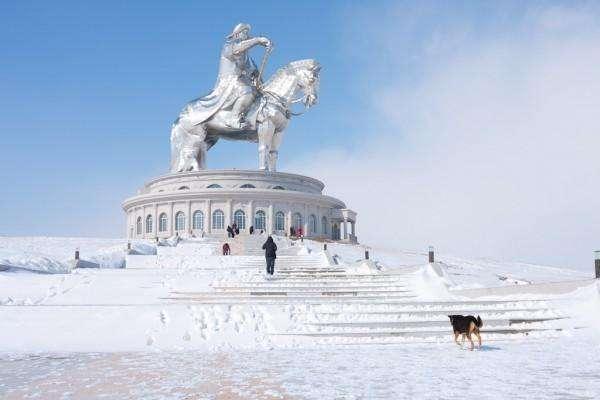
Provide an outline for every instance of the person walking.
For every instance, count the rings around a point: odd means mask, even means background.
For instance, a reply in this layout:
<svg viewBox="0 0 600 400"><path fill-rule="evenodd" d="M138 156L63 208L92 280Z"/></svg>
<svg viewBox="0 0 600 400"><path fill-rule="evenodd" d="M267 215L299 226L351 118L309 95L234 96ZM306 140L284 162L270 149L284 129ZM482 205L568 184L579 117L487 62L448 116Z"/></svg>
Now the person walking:
<svg viewBox="0 0 600 400"><path fill-rule="evenodd" d="M222 247L222 251L223 255L230 255L230 247L228 243L224 243Z"/></svg>
<svg viewBox="0 0 600 400"><path fill-rule="evenodd" d="M263 243L262 249L265 250L265 254L267 269L267 276L273 276L274 272L274 268L276 256L277 247L272 237L270 235L264 244Z"/></svg>

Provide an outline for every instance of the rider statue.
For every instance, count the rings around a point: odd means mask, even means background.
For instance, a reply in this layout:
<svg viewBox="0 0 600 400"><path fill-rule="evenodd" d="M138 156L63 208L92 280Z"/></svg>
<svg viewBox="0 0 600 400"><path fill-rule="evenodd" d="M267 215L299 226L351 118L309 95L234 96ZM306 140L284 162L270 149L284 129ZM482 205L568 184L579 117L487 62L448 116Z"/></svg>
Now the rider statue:
<svg viewBox="0 0 600 400"><path fill-rule="evenodd" d="M249 37L250 25L241 23L236 25L222 49L220 60L218 77L213 91L205 97L201 98L192 113L194 125L199 124L210 118L219 110L231 110L231 116L226 123L228 127L237 130L249 129L249 125L246 120L246 112L253 102L257 94L257 88L260 83L259 72L254 62L248 55L249 50L254 46L261 45L270 49L272 45L271 41L265 37L259 37L253 38Z"/></svg>

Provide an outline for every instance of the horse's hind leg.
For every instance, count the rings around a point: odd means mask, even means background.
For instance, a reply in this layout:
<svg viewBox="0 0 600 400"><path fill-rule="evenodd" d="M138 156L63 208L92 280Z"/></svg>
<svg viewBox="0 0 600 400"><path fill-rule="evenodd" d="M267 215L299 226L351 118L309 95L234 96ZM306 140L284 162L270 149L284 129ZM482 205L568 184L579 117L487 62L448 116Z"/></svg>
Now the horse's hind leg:
<svg viewBox="0 0 600 400"><path fill-rule="evenodd" d="M189 121L184 118L179 118L173 125L171 132L171 172L175 173L178 172L198 170L205 168L206 150L205 135L205 129L203 126L191 127Z"/></svg>

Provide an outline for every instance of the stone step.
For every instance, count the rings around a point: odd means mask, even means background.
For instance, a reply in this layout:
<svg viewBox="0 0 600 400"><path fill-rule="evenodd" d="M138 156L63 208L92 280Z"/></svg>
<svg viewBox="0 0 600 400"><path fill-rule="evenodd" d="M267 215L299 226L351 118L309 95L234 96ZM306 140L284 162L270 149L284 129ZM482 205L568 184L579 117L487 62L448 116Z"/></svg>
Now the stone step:
<svg viewBox="0 0 600 400"><path fill-rule="evenodd" d="M335 310L330 307L326 310L312 309L316 313L327 312L331 313L336 312L344 312L365 313L383 311L407 311L410 309L428 311L431 309L436 310L446 309L447 310L456 310L459 306L463 309L480 309L487 307L502 310L500 309L524 308L547 307L547 300L541 299L521 300L477 300L479 301L467 300L439 301L433 300L415 301L400 303L389 303L394 306L389 308L388 304L354 305L343 306Z"/></svg>
<svg viewBox="0 0 600 400"><path fill-rule="evenodd" d="M552 312L547 308L513 308L515 309L504 308L500 309L491 307L485 308L478 308L450 309L432 310L414 309L410 310L363 312L346 311L342 312L315 312L314 315L320 320L324 319L335 320L339 317L345 320L351 319L354 321L375 317L379 319L388 318L397 320L410 318L412 317L425 319L430 318L438 318L442 320L448 320L447 316L449 312L460 315L480 315L485 321L486 315L502 315L518 313L529 313L531 314Z"/></svg>
<svg viewBox="0 0 600 400"><path fill-rule="evenodd" d="M371 274L352 274L330 273L297 273L289 276L282 277L278 279L291 279L326 278L342 278L340 279L351 277L361 277L365 279L369 278L376 279L389 279L388 276L377 275ZM275 272L277 276L278 271L276 267Z"/></svg>
<svg viewBox="0 0 600 400"><path fill-rule="evenodd" d="M353 329L359 328L374 329L401 328L414 327L422 328L433 327L440 327L446 329L450 326L448 318L440 320L433 320L397 321L345 322L305 322L305 325L322 328ZM490 329L493 327L510 327L514 325L528 325L544 323L544 322L565 319L565 317L554 317L550 318L484 318L484 327Z"/></svg>
<svg viewBox="0 0 600 400"><path fill-rule="evenodd" d="M216 296L212 293L208 296L186 296L159 298L161 300L192 302L199 304L221 304L234 305L238 304L242 305L247 304L279 305L294 304L301 303L314 305L332 303L353 303L362 302L368 304L378 300L384 299L388 303L393 300L400 301L417 297L413 295L377 296L305 296L300 295L296 296L291 296L275 294L269 295L243 296Z"/></svg>
<svg viewBox="0 0 600 400"><path fill-rule="evenodd" d="M328 285L315 285L307 286L285 285L280 285L264 284L264 285L260 284L239 284L234 286L224 285L210 285L216 290L250 290L248 289L256 290L308 290L356 290L354 289L363 290L371 289L380 290L387 290L385 289L393 290L406 289L409 287L405 285Z"/></svg>
<svg viewBox="0 0 600 400"><path fill-rule="evenodd" d="M412 295L410 296L404 294L413 293L409 290L387 291L351 291L329 290L305 291L288 291L250 290L244 290L242 291L199 292L171 292L171 294L178 296L177 299L182 298L189 299L192 297L196 298L200 297L207 298L233 298L240 297L240 298L256 296L283 297L294 297L319 298L325 296L347 296L363 298L393 298L416 297Z"/></svg>
<svg viewBox="0 0 600 400"><path fill-rule="evenodd" d="M316 338L385 338L400 337L409 338L444 337L453 340L453 334L451 329L441 330L423 330L401 331L360 332L288 332L268 333L274 336L298 336ZM487 329L481 329L482 336L490 334L501 335L509 335L520 334L527 335L534 332L562 332L563 328L515 328L505 327L507 328ZM483 341L487 339L484 336Z"/></svg>

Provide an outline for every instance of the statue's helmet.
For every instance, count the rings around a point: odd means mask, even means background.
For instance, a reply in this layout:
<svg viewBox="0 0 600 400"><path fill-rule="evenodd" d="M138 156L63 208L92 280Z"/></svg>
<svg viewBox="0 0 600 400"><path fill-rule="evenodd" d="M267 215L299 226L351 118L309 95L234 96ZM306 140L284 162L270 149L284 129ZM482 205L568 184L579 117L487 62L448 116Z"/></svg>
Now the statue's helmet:
<svg viewBox="0 0 600 400"><path fill-rule="evenodd" d="M227 36L228 40L236 37L241 33L245 31L247 32L250 31L251 27L249 24L242 23L238 23L234 28L230 35Z"/></svg>

